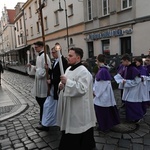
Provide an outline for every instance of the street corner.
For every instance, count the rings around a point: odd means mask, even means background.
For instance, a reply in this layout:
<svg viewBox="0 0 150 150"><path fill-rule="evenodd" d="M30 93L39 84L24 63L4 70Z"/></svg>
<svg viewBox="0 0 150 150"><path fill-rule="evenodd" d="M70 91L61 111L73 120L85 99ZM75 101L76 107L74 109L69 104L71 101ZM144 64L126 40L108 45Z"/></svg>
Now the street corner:
<svg viewBox="0 0 150 150"><path fill-rule="evenodd" d="M24 100L19 94L19 92L18 94L16 90L15 92L15 89L8 85L4 84L3 85L2 87L1 85L0 92L0 96L1 94L0 101L0 122L1 122L7 119L17 115L21 113L27 109L28 107L28 105Z"/></svg>

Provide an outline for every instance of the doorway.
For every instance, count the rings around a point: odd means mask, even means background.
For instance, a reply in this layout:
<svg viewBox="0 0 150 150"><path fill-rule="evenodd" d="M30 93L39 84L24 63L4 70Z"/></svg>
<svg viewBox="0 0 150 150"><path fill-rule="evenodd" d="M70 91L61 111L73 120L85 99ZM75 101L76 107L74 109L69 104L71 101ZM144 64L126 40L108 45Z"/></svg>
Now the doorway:
<svg viewBox="0 0 150 150"><path fill-rule="evenodd" d="M121 42L121 55L125 54L126 53L131 54L131 37L123 37L125 38L120 38Z"/></svg>

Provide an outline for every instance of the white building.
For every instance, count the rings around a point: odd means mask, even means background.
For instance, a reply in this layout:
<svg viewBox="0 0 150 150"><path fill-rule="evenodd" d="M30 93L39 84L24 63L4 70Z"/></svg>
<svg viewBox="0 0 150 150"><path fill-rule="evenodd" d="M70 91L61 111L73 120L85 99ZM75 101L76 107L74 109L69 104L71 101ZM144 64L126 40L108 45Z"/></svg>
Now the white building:
<svg viewBox="0 0 150 150"><path fill-rule="evenodd" d="M1 38L1 44L0 44L2 49L1 50L1 56L3 60L3 62L11 62L14 58L15 57L16 57L13 52L14 52L15 46L14 29L14 22L15 10L9 9L8 10L5 6L4 9L2 12L2 16L0 22L1 26L0 24L1 36L0 34Z"/></svg>
<svg viewBox="0 0 150 150"><path fill-rule="evenodd" d="M15 46L15 50L17 57L16 61L18 61L18 64L26 64L27 62L27 51L29 48L28 44L27 46L26 30L24 15L24 11L22 7L24 3L20 2L19 1L15 7L15 17L14 21L15 29L15 37L16 41Z"/></svg>
<svg viewBox="0 0 150 150"><path fill-rule="evenodd" d="M150 1L148 0L140 1L142 0L96 0L98 1L90 0L84 0L84 4L85 12L84 10L85 22L85 30L84 32L87 45L88 45L89 57L95 56L99 54L100 53L110 54L114 54L119 53L117 54L121 55L125 53L132 53L134 57L135 56L140 56L143 52L143 54L147 55L150 47L149 41L150 37L150 8L149 10L150 5Z"/></svg>
<svg viewBox="0 0 150 150"><path fill-rule="evenodd" d="M49 53L51 58L50 49L56 44L54 43L59 42L61 44L62 48L62 52L64 56L67 56L68 52L68 47L75 46L81 47L85 47L84 35L82 34L84 30L84 25L83 6L83 2L78 1L66 0L68 1L62 0L64 1L55 0L53 1L47 0L45 6L42 10L43 18L44 32L46 44L47 53ZM38 10L39 6L39 1L37 0L28 0L23 7L24 11L26 28L27 38L27 44L29 45L34 43L35 41L42 40L42 32ZM31 59L34 59L34 47L32 44L31 49ZM63 8L64 9L60 11L59 7L60 5L62 9ZM86 54L85 57L87 57Z"/></svg>
<svg viewBox="0 0 150 150"><path fill-rule="evenodd" d="M132 53L134 57L143 54L147 55L150 48L149 40L150 38L150 8L150 1L148 0L140 1L142 0L41 0L41 4L45 4L42 10L44 31L44 36L46 48L47 52L51 58L50 50L58 41L61 45L63 50L62 52L64 56L68 56L68 48L73 46L80 47L84 50L84 59L91 58L98 55L99 53L110 54L110 55L118 53L120 55L127 53ZM2 27L1 37L0 48L4 47L6 55L8 54L10 50L14 50L19 52L19 60L26 64L26 52L30 47L30 59L34 60L36 56L35 55L34 47L33 43L40 40L43 40L42 31L40 22L41 20L39 16L39 0L27 0L24 4L16 5L16 10L20 10L16 13L15 22L15 27L16 31L13 33L13 30L7 30L7 33ZM16 38L10 38L10 36L8 41L7 37L14 34ZM1 22L5 23L4 22L3 18L1 18ZM11 26L14 27L13 23ZM9 34L12 32L13 34ZM15 45L11 43L15 43Z"/></svg>

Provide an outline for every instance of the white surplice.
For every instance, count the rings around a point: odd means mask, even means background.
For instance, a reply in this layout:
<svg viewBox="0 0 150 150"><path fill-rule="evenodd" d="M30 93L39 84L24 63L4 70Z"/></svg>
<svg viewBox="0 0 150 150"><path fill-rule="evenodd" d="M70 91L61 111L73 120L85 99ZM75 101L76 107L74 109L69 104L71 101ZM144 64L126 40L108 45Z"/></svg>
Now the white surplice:
<svg viewBox="0 0 150 150"><path fill-rule="evenodd" d="M93 102L93 89L92 91L93 85L93 80L92 76L88 70L83 66L81 65L72 71L68 69L70 69L70 67L66 70L65 74L67 77L67 81L65 85L65 89L60 91L60 93L58 103L57 122L60 127L60 130L64 130L66 134L67 133L70 133L75 134L82 133L95 126L96 124L96 119Z"/></svg>

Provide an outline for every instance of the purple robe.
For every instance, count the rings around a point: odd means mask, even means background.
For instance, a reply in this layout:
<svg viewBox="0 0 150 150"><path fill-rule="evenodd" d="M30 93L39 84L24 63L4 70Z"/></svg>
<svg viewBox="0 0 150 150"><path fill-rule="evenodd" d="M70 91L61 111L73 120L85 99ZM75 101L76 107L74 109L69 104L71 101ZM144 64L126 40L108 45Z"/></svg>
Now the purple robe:
<svg viewBox="0 0 150 150"><path fill-rule="evenodd" d="M101 96L95 98L101 102L100 104L102 104L102 101L104 101L108 103L111 101L111 104L114 104L115 102L115 105L111 106L106 106L102 105L101 106L96 103L96 105L94 102L94 106L97 119L98 125L99 130L104 132L109 130L114 126L120 123L119 111L118 113L118 111L114 97L114 93L109 91L113 91L112 88L111 84L108 84L108 81L112 80L112 78L107 67L105 66L101 66L97 74L96 75L96 79L95 79L97 84L103 84L107 85L107 87L105 91L103 92ZM103 99L106 98L106 93L108 99ZM100 90L103 90L101 87ZM100 92L102 91L98 91L96 92ZM95 89L98 90L98 89L99 88Z"/></svg>
<svg viewBox="0 0 150 150"><path fill-rule="evenodd" d="M147 72L146 68L144 66L141 65L136 67L139 71L141 76L147 76L148 75Z"/></svg>
<svg viewBox="0 0 150 150"><path fill-rule="evenodd" d="M100 66L98 73L96 75L96 80L98 81L102 80L107 81L108 80L112 80L112 78L107 67L106 66L102 66L101 68Z"/></svg>
<svg viewBox="0 0 150 150"><path fill-rule="evenodd" d="M145 66L139 65L141 66L137 66L137 68L139 71L142 77L143 76L148 76L149 75L148 72L147 68ZM143 114L146 114L147 110L148 107L150 103L149 99L144 99L143 103L142 101ZM141 93L143 91L144 92L143 96L144 94L143 98L146 94L147 96L147 92L148 94L150 93L146 90L149 90L147 88L149 87L145 88L147 87L142 84L141 87Z"/></svg>
<svg viewBox="0 0 150 150"><path fill-rule="evenodd" d="M125 69L124 78L128 80L134 80L136 76L140 76L140 73L136 67L131 64L132 65L127 66Z"/></svg>
<svg viewBox="0 0 150 150"><path fill-rule="evenodd" d="M118 72L124 79L124 75L126 67L127 66L125 66L122 64L120 64L117 70L117 74Z"/></svg>
<svg viewBox="0 0 150 150"><path fill-rule="evenodd" d="M150 75L150 65L147 65L145 66L148 76Z"/></svg>
<svg viewBox="0 0 150 150"><path fill-rule="evenodd" d="M133 102L127 100L125 101L126 115L126 119L129 121L137 121L141 119L142 118L143 118L144 113L143 109L142 102L134 102L134 98L132 101ZM127 65L125 72L125 76L124 78L128 80L134 80L138 75L140 78L140 73L138 69L134 66L132 64L128 66ZM127 95L128 93L129 91L129 93L135 88L137 87L136 86L134 87L130 87L123 90L125 90L124 93L125 91ZM141 91L139 91L137 90L137 94ZM132 93L135 94L136 94L136 93ZM126 92L127 90L128 92Z"/></svg>

